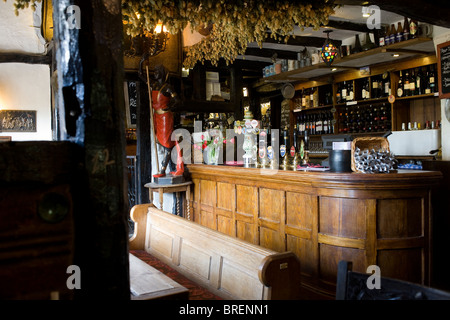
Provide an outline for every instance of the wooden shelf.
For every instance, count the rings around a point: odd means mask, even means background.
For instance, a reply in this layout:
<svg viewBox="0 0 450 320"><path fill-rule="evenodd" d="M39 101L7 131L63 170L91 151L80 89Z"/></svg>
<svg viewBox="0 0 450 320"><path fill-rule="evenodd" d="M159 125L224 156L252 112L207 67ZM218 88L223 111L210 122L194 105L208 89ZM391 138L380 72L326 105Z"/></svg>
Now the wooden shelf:
<svg viewBox="0 0 450 320"><path fill-rule="evenodd" d="M276 83L308 81L312 79L352 69L358 70L363 67L368 67L381 63L385 64L391 62L430 54L435 52L434 41L430 38L416 38L386 46L380 47L354 54L341 58L337 58L331 67L322 62L315 65L289 71L261 79L261 82L269 82ZM400 57L392 57L393 53L399 53ZM338 70L333 71L334 67Z"/></svg>
<svg viewBox="0 0 450 320"><path fill-rule="evenodd" d="M323 105L315 107L303 108L302 109L298 108L293 110L294 113L305 111L321 110L324 109L333 107L333 105L331 104L327 105Z"/></svg>
<svg viewBox="0 0 450 320"><path fill-rule="evenodd" d="M400 100L415 99L425 98L432 97L439 97L439 93L438 92L434 92L434 93L418 95L409 96L401 97L396 97L396 100Z"/></svg>

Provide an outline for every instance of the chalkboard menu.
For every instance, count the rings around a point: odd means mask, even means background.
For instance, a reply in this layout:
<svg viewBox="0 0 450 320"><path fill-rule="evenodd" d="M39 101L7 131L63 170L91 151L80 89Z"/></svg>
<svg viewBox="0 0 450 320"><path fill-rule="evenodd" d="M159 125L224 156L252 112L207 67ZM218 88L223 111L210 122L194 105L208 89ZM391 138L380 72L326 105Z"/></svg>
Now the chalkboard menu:
<svg viewBox="0 0 450 320"><path fill-rule="evenodd" d="M290 100L288 99L286 99L282 101L281 106L281 111L280 130L287 126L289 129L290 125Z"/></svg>
<svg viewBox="0 0 450 320"><path fill-rule="evenodd" d="M137 104L138 98L137 81L125 81L124 84L124 91L126 111L127 128L136 128L137 118Z"/></svg>
<svg viewBox="0 0 450 320"><path fill-rule="evenodd" d="M450 98L450 41L437 45L438 63L438 74L439 96L441 98Z"/></svg>

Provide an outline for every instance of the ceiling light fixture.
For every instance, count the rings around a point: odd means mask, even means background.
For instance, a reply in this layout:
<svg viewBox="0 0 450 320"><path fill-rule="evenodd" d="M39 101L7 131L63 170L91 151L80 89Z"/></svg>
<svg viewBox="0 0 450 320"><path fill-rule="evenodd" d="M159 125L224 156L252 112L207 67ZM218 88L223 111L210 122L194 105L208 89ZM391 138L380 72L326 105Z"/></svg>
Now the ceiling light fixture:
<svg viewBox="0 0 450 320"><path fill-rule="evenodd" d="M327 66L331 66L331 65L338 54L338 50L329 37L329 33L333 31L331 30L322 31L327 34L327 39L326 39L324 44L322 47L321 56L323 60Z"/></svg>

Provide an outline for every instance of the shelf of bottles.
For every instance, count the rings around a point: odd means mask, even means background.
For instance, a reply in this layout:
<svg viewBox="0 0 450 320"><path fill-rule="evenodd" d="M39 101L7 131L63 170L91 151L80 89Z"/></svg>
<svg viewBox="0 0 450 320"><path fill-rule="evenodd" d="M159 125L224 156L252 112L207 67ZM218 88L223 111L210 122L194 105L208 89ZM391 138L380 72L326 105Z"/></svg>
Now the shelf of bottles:
<svg viewBox="0 0 450 320"><path fill-rule="evenodd" d="M398 76L396 95L397 99L415 98L422 97L430 96L434 96L437 91L437 81L435 69L436 66L433 64L431 65L409 69L399 71Z"/></svg>
<svg viewBox="0 0 450 320"><path fill-rule="evenodd" d="M391 108L389 103L385 102L379 102L377 103L373 103L361 105L346 106L341 108L338 112L339 117L338 124L338 134L361 133L377 133L386 132L391 130Z"/></svg>
<svg viewBox="0 0 450 320"><path fill-rule="evenodd" d="M388 72L386 72L381 75L377 75L354 80L341 82L337 84L336 97L336 105L355 104L360 101L368 102L372 101L377 101L381 99L387 99L391 93L391 80Z"/></svg>
<svg viewBox="0 0 450 320"><path fill-rule="evenodd" d="M307 110L314 110L333 107L332 86L331 84L329 85L320 86L308 88L303 88L298 96L294 98L294 112L299 112Z"/></svg>

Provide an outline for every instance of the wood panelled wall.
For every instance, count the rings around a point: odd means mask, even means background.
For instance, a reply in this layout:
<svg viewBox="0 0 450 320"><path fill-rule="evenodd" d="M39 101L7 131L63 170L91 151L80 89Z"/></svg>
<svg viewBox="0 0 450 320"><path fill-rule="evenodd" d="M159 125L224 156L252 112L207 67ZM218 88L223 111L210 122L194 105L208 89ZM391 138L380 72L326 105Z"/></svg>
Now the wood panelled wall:
<svg viewBox="0 0 450 320"><path fill-rule="evenodd" d="M299 257L301 264L302 284L306 298L334 298L338 262L343 259L352 261L354 271L365 272L369 265L377 265L381 268L381 275L429 285L431 265L430 253L431 225L430 188L438 182L441 176L439 172L402 172L384 175L315 173L277 171L274 175L257 169L233 168L222 166L188 165L194 184L194 197L192 204L195 222L221 232L279 252L292 251Z"/></svg>

